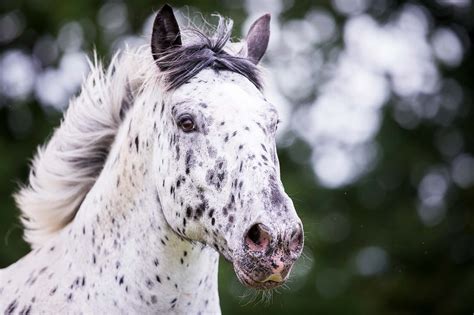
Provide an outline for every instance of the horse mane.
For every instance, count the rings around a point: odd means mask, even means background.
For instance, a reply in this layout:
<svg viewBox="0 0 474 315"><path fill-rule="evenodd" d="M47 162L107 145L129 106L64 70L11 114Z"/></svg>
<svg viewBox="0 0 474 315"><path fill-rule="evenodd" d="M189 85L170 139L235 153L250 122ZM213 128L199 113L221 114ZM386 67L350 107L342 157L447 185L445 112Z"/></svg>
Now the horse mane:
<svg viewBox="0 0 474 315"><path fill-rule="evenodd" d="M94 62L89 62L91 72L83 83L81 93L77 98L72 99L59 127L55 131L47 144L39 147L31 166L28 185L21 188L14 196L21 213L21 220L25 228L24 239L34 247L39 246L73 219L83 200L94 184L103 167L116 134L126 113L133 104L133 90L140 84L142 71L137 71L140 67L139 50L119 52L113 57L108 68L104 69L94 54Z"/></svg>
<svg viewBox="0 0 474 315"><path fill-rule="evenodd" d="M13 196L21 213L21 221L24 227L24 239L34 248L40 246L73 220L83 201L102 171L117 133L127 112L133 105L135 96L148 86L160 82L164 91L179 87L204 68L211 68L217 71L222 70L233 71L244 75L259 88L261 87L256 66L235 51L236 44L229 41L233 22L219 17L219 24L212 34L206 35L204 31L194 28L182 32L185 45L178 51L162 57L169 65L161 73L153 60L149 45L117 52L107 68L103 67L94 53L94 62L89 61L91 72L83 83L81 92L78 97L72 99L59 127L55 130L50 140L44 146L40 146L32 161L28 183Z"/></svg>

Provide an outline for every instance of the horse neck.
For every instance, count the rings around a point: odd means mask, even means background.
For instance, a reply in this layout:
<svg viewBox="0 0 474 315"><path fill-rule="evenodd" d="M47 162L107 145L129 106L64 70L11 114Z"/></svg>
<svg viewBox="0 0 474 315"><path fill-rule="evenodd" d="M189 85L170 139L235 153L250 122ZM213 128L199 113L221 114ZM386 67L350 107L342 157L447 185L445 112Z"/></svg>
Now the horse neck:
<svg viewBox="0 0 474 315"><path fill-rule="evenodd" d="M103 277L113 278L113 282L105 281L104 283L118 285L123 290L112 290L143 301L157 309L163 311L185 307L195 309L199 307L196 303L205 303L206 308L214 304L218 307L217 278L218 254L207 246L184 239L174 232L166 221L155 187L157 181L153 177L153 147L159 137L159 130L154 128L157 117L147 106L139 106L139 101L123 123L105 166L95 185L87 195L68 232L71 244L76 244L74 261L83 264L82 268L89 269L90 273Z"/></svg>

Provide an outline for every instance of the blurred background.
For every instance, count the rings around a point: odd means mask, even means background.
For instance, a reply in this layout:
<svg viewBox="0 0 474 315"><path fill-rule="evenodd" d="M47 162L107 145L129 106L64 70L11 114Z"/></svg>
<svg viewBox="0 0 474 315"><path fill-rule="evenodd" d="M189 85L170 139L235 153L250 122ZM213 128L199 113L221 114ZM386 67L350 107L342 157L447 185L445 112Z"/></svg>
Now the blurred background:
<svg viewBox="0 0 474 315"><path fill-rule="evenodd" d="M402 1L398 0L275 0L218 1L190 0L169 2L192 20L200 18L198 11L213 21L211 14L218 12L235 20L235 38L245 34L251 22L262 13L272 12L271 41L263 63L266 68L266 95L279 108L282 121L278 141L283 181L305 225L305 250L288 285L264 301L240 285L228 263L222 261L220 273L220 296L224 314L435 314L472 314L474 310L474 118L473 111L474 59L471 52L474 35L474 5L471 0ZM140 45L147 42L153 14L163 3L145 1L1 0L0 9L0 267L8 266L28 252L29 248L21 239L22 232L11 194L27 177L29 160L58 124L71 96L77 94L83 77L88 71L86 59L96 49L103 60L108 61L112 53L125 45Z"/></svg>

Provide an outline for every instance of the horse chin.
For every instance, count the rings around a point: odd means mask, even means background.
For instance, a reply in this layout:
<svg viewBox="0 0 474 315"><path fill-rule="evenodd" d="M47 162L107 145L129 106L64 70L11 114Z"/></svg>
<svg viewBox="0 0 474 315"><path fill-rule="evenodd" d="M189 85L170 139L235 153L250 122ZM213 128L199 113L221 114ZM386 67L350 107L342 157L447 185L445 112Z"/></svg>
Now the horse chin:
<svg viewBox="0 0 474 315"><path fill-rule="evenodd" d="M261 290L269 290L280 286L285 283L283 282L278 282L269 280L269 281L262 282L254 279L250 276L244 271L235 264L234 265L234 270L236 274L237 277L241 283L247 287L254 289Z"/></svg>

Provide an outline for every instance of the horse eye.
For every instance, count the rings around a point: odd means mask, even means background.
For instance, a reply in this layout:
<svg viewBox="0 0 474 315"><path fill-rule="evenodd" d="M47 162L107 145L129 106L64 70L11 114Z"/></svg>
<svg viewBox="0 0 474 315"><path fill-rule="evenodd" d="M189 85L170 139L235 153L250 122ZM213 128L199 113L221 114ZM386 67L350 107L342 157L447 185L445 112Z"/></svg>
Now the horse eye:
<svg viewBox="0 0 474 315"><path fill-rule="evenodd" d="M178 126L185 132L190 132L195 130L195 124L193 118L189 115L186 114L179 117L178 122Z"/></svg>

